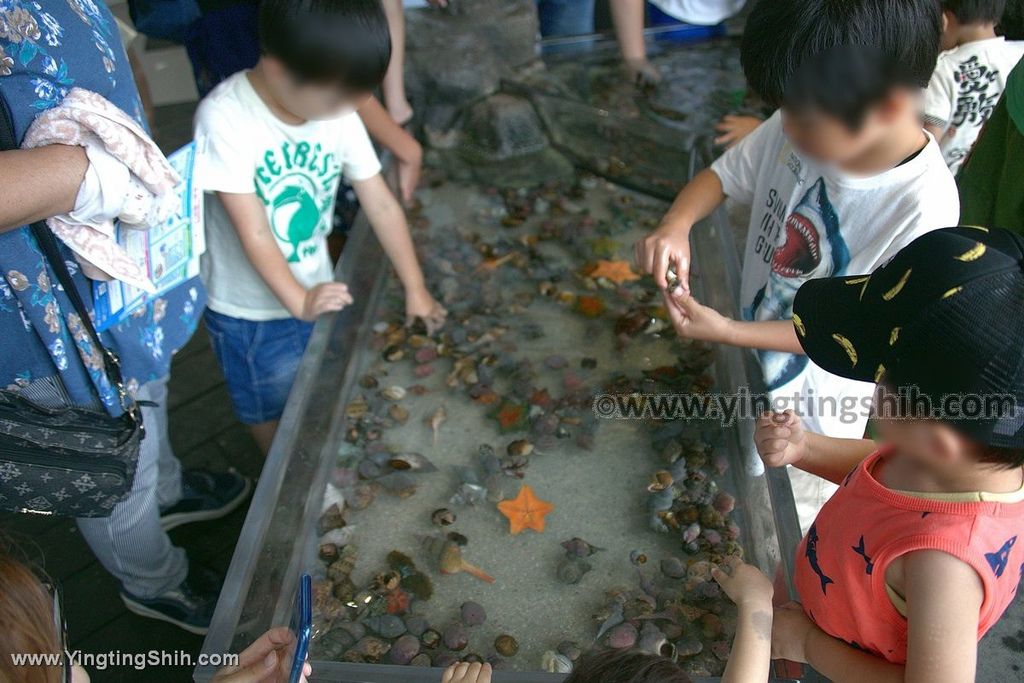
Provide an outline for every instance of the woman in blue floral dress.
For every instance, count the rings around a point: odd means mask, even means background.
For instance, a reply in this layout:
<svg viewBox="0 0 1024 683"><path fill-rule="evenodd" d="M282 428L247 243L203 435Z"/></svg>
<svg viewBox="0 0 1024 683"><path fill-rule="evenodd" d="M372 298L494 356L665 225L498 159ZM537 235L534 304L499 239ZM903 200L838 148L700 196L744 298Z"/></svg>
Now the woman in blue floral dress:
<svg viewBox="0 0 1024 683"><path fill-rule="evenodd" d="M163 619L197 633L206 632L219 583L208 571L190 566L183 550L172 545L165 530L183 523L220 517L244 501L251 483L236 474L191 470L182 472L167 440L166 383L172 357L191 337L206 301L198 278L139 308L130 319L104 333L104 343L120 357L129 388L140 399L157 404L142 406L147 430L132 491L109 518L77 520L82 534L100 561L122 584L122 597L129 609L143 615ZM0 151L0 384L42 403L100 407L116 415L122 408L70 303L44 259L26 224L74 210L89 163L84 148L53 145L33 150ZM58 105L71 88L80 87L100 94L144 125L142 108L113 17L101 0L0 0L0 94L10 111L16 139L20 140L38 113ZM92 302L90 281L82 274L69 250L64 257L85 302ZM25 485L14 471L0 471L0 492Z"/></svg>

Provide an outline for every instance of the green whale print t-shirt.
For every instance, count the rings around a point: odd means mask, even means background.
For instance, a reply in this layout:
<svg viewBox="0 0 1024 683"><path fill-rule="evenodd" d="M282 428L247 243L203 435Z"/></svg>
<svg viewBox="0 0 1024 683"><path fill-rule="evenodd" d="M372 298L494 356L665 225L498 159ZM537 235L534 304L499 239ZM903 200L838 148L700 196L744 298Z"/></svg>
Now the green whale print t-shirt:
<svg viewBox="0 0 1024 683"><path fill-rule="evenodd" d="M342 174L350 181L360 181L380 173L380 164L363 124L355 112L325 121L310 121L300 125L285 124L273 115L252 87L245 71L222 82L200 105L196 117L196 138L202 153L199 180L206 193L254 193L265 207L268 225L297 280L307 288L332 279L332 270L325 239L331 228L335 198ZM249 320L272 320L291 316L248 261L233 225L215 195L208 194L206 204L207 250L203 257L202 272L207 288L210 308L222 314Z"/></svg>

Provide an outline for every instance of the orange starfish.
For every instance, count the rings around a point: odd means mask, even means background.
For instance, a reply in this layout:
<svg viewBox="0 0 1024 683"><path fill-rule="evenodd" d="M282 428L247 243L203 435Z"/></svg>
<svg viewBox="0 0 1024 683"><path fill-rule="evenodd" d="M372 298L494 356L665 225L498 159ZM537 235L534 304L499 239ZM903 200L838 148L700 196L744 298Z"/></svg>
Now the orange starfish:
<svg viewBox="0 0 1024 683"><path fill-rule="evenodd" d="M554 510L554 504L538 499L530 486L524 484L515 499L500 502L497 506L500 512L510 520L510 533L516 535L526 529L531 529L542 533L545 529L545 516Z"/></svg>
<svg viewBox="0 0 1024 683"><path fill-rule="evenodd" d="M621 284L625 282L638 280L641 277L633 271L628 261L622 260L599 260L590 269L587 275L592 278L604 278L616 284Z"/></svg>

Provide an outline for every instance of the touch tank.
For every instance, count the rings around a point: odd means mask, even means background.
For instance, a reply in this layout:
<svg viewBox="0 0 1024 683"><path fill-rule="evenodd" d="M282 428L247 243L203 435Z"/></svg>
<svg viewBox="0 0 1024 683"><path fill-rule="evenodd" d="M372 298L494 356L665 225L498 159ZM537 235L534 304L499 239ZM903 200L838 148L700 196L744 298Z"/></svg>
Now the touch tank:
<svg viewBox="0 0 1024 683"><path fill-rule="evenodd" d="M632 243L654 227L668 205L654 196L693 173L705 157L696 130L631 109L594 106L594 95L564 87L583 82L555 64L542 74L555 84L546 92L507 81L502 91L471 103L433 152L419 208L411 213L414 236L431 289L451 312L442 333L405 327L401 289L366 223L358 221L336 272L357 296L353 306L318 322L248 515L203 652L238 651L271 626L288 623L300 574L314 576L313 681L437 681L448 662L477 658L495 663L497 681L557 681L590 646L636 647L673 656L698 680L716 680L728 657L735 612L709 576L709 563L736 554L785 580L800 532L785 473L762 471L751 451L751 423L700 419L608 418L648 394L704 395L756 386L747 353L681 342L670 328L650 278L640 278L631 267ZM734 316L739 273L732 233L722 213L694 229L692 286L704 302ZM688 141L661 165L652 165L629 135L652 141L660 128L670 140ZM582 117L553 113L552 105L587 113L601 125L598 145L571 138L586 133ZM617 168L600 167L610 139L621 151ZM731 60L727 46L696 48L716 60ZM596 73L607 67L607 52L588 56ZM195 680L209 680L213 670L198 668ZM687 58L684 47L662 58Z"/></svg>

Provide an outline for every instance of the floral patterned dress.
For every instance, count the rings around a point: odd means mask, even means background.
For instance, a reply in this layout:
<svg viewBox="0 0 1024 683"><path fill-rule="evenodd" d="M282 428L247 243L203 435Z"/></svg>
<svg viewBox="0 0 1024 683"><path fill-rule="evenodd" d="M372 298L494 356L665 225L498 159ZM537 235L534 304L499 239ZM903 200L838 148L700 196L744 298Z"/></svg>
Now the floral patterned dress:
<svg viewBox="0 0 1024 683"><path fill-rule="evenodd" d="M144 124L141 104L113 17L101 0L0 0L0 93L12 114L16 138L20 140L38 113L58 104L72 87L81 87L100 94ZM42 255L28 227L0 232L0 386L36 391L38 387L51 387L77 405L105 407L112 415L122 410L116 394L104 375L98 351L90 343L79 318ZM132 391L142 384L168 376L172 355L186 343L194 331L206 300L200 280L194 279L136 311L128 320L102 334L104 343L121 358L124 374ZM70 251L64 250L65 260L85 302L92 302L92 282L82 275ZM32 189L20 186L13 191L27 193Z"/></svg>

